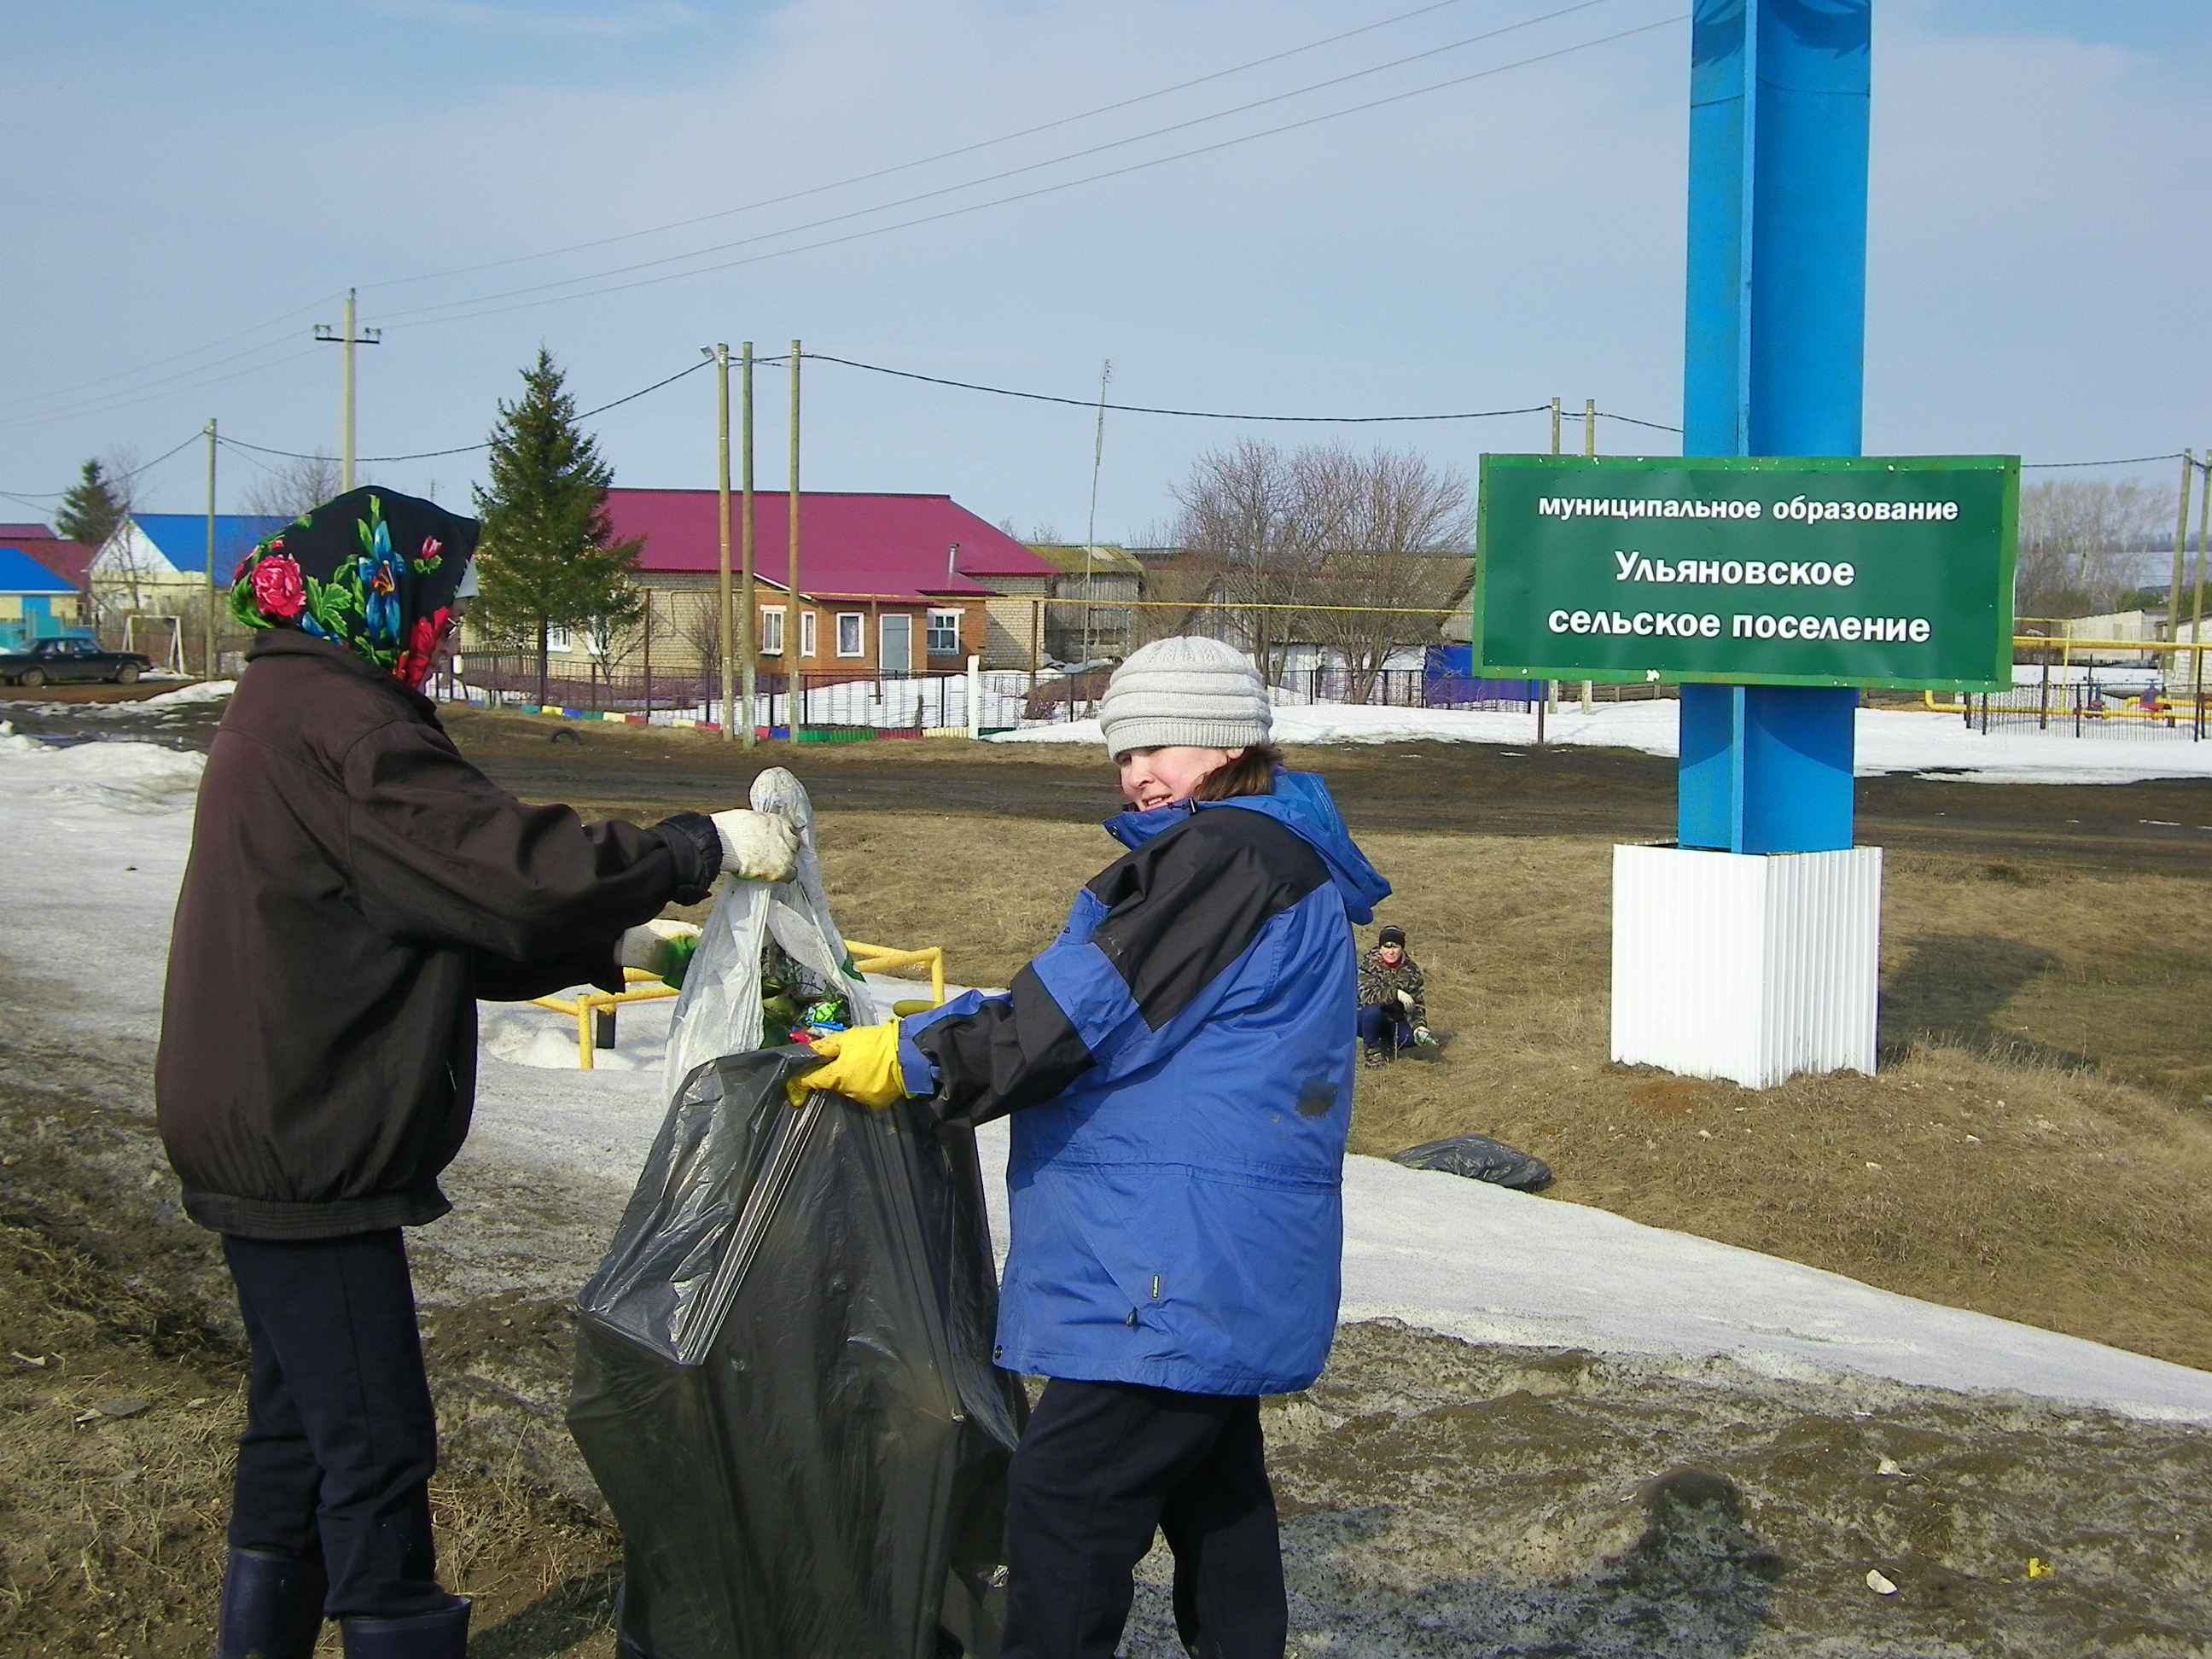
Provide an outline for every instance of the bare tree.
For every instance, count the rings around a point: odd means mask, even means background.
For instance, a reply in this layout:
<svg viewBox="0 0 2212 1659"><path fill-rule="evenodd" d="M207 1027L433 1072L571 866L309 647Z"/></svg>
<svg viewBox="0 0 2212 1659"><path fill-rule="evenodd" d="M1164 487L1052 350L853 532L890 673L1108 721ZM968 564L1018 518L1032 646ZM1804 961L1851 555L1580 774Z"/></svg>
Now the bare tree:
<svg viewBox="0 0 2212 1659"><path fill-rule="evenodd" d="M264 471L240 499L240 511L250 515L293 520L341 494L342 471L336 459L319 452L315 455L289 459Z"/></svg>
<svg viewBox="0 0 2212 1659"><path fill-rule="evenodd" d="M1212 572L1220 602L1244 608L1237 621L1239 644L1250 651L1270 681L1279 677L1289 643L1276 607L1288 601L1296 578L1310 573L1319 554L1314 524L1292 458L1273 446L1247 439L1231 447L1206 452L1194 462L1190 475L1171 491L1182 509L1175 534L1196 568Z"/></svg>
<svg viewBox="0 0 2212 1659"><path fill-rule="evenodd" d="M1279 681L1291 645L1316 645L1344 665L1356 701L1368 700L1392 651L1436 639L1437 611L1450 603L1468 574L1463 554L1470 528L1467 484L1409 452L1380 451L1363 455L1340 447L1309 447L1288 453L1254 440L1202 455L1175 494L1182 509L1176 536L1190 552L1185 569L1155 569L1149 586L1155 597L1238 606L1239 643L1251 650L1271 681ZM1163 628L1189 613L1152 612Z"/></svg>
<svg viewBox="0 0 2212 1659"><path fill-rule="evenodd" d="M2015 577L2016 608L2021 616L2064 617L2108 611L2140 583L2142 556L2172 525L2175 511L2172 489L2135 480L2057 479L2032 483L2021 490L2019 555Z"/></svg>
<svg viewBox="0 0 2212 1659"><path fill-rule="evenodd" d="M1470 565L1465 555L1471 526L1466 481L1437 471L1416 453L1385 450L1362 458L1340 449L1307 449L1293 459L1322 552L1313 572L1297 583L1301 596L1316 608L1299 615L1300 634L1341 659L1348 678L1352 702L1369 702L1390 656L1397 648L1435 641L1443 611L1465 585Z"/></svg>

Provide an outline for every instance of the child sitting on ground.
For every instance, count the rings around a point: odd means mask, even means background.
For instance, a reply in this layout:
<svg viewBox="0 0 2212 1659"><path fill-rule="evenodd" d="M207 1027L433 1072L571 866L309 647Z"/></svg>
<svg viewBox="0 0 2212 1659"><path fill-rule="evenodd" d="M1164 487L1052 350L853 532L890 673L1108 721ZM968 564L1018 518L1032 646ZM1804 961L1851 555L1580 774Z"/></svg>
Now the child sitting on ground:
<svg viewBox="0 0 2212 1659"><path fill-rule="evenodd" d="M1424 978L1420 969L1406 951L1404 930L1393 925L1381 929L1376 946L1361 957L1358 967L1360 1006L1358 1028L1366 1065L1382 1065L1401 1048L1415 1044L1434 1046L1435 1041L1426 1026Z"/></svg>

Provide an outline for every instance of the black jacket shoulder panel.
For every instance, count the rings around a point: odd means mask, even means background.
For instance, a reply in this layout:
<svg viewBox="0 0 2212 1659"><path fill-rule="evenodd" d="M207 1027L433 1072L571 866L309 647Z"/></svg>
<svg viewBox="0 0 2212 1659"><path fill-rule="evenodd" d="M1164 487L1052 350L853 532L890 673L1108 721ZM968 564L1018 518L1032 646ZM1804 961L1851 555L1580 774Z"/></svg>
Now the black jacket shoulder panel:
<svg viewBox="0 0 2212 1659"><path fill-rule="evenodd" d="M1168 1023L1244 953L1270 921L1330 881L1328 867L1316 851L1292 830L1263 813L1222 807L1194 811L1188 823L1164 833L1101 872L1088 887L1107 910L1091 940L1122 976L1148 1025L1156 1030Z"/></svg>

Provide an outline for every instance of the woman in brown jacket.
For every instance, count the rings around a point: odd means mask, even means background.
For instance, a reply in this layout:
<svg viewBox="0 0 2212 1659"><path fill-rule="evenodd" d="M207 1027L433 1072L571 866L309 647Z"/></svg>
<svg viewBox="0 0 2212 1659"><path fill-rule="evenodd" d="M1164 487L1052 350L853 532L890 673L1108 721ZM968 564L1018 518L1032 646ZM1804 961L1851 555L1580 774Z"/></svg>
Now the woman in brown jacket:
<svg viewBox="0 0 2212 1659"><path fill-rule="evenodd" d="M524 804L500 790L458 753L420 690L443 653L471 580L477 524L391 491L363 488L318 508L254 550L234 579L232 615L256 632L243 676L210 751L173 933L156 1080L160 1127L191 1218L222 1234L252 1348L247 1426L240 1446L218 1659L306 1659L326 1617L338 1620L350 1659L460 1659L470 1606L437 1584L427 1492L436 1443L401 1228L431 1222L451 1208L436 1181L466 1136L474 1092L477 1000L524 1000L586 981L619 989L623 957L641 965L659 942L641 927L669 902L702 899L718 872L785 878L793 850L788 827L752 813L679 814L651 829Z"/></svg>

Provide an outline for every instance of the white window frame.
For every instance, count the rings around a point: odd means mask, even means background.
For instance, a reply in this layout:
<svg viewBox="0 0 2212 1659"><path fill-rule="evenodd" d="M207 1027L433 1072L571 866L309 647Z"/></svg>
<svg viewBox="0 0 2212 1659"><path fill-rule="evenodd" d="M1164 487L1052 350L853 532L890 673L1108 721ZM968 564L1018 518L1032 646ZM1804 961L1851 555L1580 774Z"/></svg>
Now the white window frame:
<svg viewBox="0 0 2212 1659"><path fill-rule="evenodd" d="M932 609L927 613L925 632L925 657L957 657L962 654L962 638L964 614L960 609ZM949 631L951 643L943 649L938 645L941 623Z"/></svg>
<svg viewBox="0 0 2212 1659"><path fill-rule="evenodd" d="M782 656L785 649L785 606L763 606L759 613L760 632L760 654L765 656Z"/></svg>
<svg viewBox="0 0 2212 1659"><path fill-rule="evenodd" d="M550 624L546 631L546 648L549 653L572 653L574 648L574 635L567 625Z"/></svg>
<svg viewBox="0 0 2212 1659"><path fill-rule="evenodd" d="M864 659L866 654L866 613L856 611L836 613L836 657L846 659ZM848 634L853 643L848 647Z"/></svg>
<svg viewBox="0 0 2212 1659"><path fill-rule="evenodd" d="M811 609L800 612L800 656L811 660L818 657L818 613Z"/></svg>

